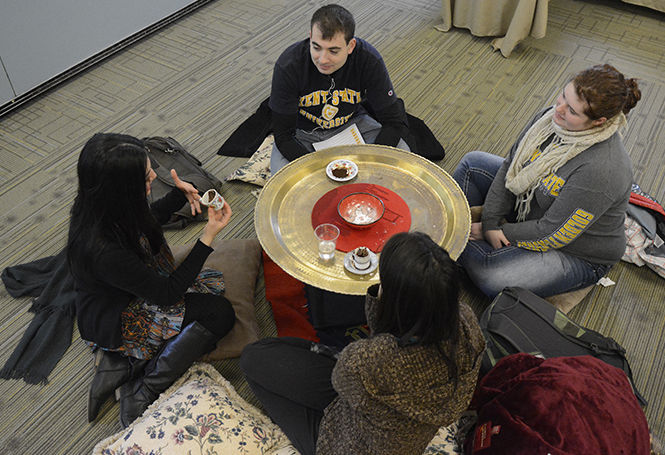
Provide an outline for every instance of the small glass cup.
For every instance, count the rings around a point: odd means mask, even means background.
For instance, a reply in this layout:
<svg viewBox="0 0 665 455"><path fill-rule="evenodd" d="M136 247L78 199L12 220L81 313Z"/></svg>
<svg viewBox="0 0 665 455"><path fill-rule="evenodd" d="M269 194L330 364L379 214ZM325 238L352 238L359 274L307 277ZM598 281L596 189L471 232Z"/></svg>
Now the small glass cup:
<svg viewBox="0 0 665 455"><path fill-rule="evenodd" d="M337 240L340 232L338 227L332 224L325 223L317 226L314 231L316 237L318 241L318 247L319 257L324 261L329 261L333 259L335 253Z"/></svg>

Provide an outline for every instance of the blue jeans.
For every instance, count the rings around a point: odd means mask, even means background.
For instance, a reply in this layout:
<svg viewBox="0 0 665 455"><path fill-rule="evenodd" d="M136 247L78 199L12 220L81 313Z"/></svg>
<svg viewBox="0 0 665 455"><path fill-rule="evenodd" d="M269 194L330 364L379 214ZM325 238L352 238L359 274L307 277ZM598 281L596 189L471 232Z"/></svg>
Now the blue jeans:
<svg viewBox="0 0 665 455"><path fill-rule="evenodd" d="M532 251L512 246L495 249L486 241L470 241L458 259L458 263L463 266L471 279L482 292L493 299L504 287L517 286L528 289L542 297L546 297L575 290L594 284L609 271L612 265L595 264L553 248L545 252ZM483 205L490 186L504 159L498 156L483 152L475 151L465 155L453 173L453 177L466 195L470 206Z"/></svg>
<svg viewBox="0 0 665 455"><path fill-rule="evenodd" d="M360 114L355 116L347 123L339 127L330 130L320 129L316 129L310 132L298 129L296 131L296 139L311 152L315 151L312 143L319 142L325 140L339 133L353 124L356 124L366 144L370 144L374 143L382 127L380 123L367 114ZM273 143L270 164L270 170L272 175L290 162L284 157L280 152L275 143ZM404 139L400 139L396 147L403 150L411 151Z"/></svg>

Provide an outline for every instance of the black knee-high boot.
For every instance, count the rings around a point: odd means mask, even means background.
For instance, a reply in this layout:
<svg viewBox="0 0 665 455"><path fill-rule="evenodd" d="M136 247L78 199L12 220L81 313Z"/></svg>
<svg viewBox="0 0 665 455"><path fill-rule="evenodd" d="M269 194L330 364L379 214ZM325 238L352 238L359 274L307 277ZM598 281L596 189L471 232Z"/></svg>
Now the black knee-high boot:
<svg viewBox="0 0 665 455"><path fill-rule="evenodd" d="M95 374L90 384L88 399L88 422L94 421L98 414L99 410L105 401L112 395L116 388L128 381L135 378L141 374L147 362L147 361L131 358L115 352L98 349L95 354Z"/></svg>
<svg viewBox="0 0 665 455"><path fill-rule="evenodd" d="M122 385L118 391L120 402L120 421L123 428L127 426L143 413L152 402L181 376L185 373L192 363L213 348L219 337L195 321L185 327L180 334L168 341L157 356L152 359L145 368L143 376Z"/></svg>

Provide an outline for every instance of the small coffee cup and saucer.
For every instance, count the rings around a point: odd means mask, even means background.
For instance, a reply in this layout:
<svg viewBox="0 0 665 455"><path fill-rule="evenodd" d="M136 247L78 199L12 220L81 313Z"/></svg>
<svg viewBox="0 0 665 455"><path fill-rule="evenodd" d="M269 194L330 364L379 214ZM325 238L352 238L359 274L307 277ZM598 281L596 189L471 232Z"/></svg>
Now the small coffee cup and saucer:
<svg viewBox="0 0 665 455"><path fill-rule="evenodd" d="M344 258L344 265L346 269L352 273L359 275L365 275L374 272L378 266L378 256L367 247L358 247L346 254Z"/></svg>

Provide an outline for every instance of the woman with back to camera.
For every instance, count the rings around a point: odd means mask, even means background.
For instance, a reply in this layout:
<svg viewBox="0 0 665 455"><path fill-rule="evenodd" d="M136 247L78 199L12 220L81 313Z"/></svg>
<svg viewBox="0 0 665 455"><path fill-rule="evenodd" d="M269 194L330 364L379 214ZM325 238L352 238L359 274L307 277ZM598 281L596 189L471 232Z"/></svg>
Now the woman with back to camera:
<svg viewBox="0 0 665 455"><path fill-rule="evenodd" d="M423 452L440 427L456 421L468 405L476 384L484 342L475 314L467 305L458 303L458 268L447 252L422 233L401 233L389 238L380 256L380 284L368 288L365 310L370 331L370 338L352 342L339 354L327 347L305 340L293 338L264 339L246 347L239 362L248 382L270 417L279 425L302 455L354 454L411 455Z"/></svg>
<svg viewBox="0 0 665 455"><path fill-rule="evenodd" d="M227 203L221 210L208 209L208 221L200 238L184 261L177 268L160 225L189 201L193 213L201 211L198 191L194 186L179 179L174 169L170 172L176 187L163 198L151 204L147 200L155 174L142 141L132 136L100 133L94 135L85 145L80 155L77 169L79 181L78 193L72 209L67 250L69 265L77 287L76 307L78 326L82 338L97 349L97 368L89 390L88 419L93 422L103 402L119 387L121 424L126 427L138 416L199 357L214 348L217 341L230 331L235 321L235 315L229 301L221 295L223 288L221 273L201 267L212 250L210 246L214 238L228 223L232 212Z"/></svg>
<svg viewBox="0 0 665 455"><path fill-rule="evenodd" d="M493 297L508 285L524 287L543 297L575 290L594 284L622 257L625 249L624 220L632 185L632 172L630 160L624 148L619 130L626 124L626 115L639 101L641 94L635 79L627 79L612 66L606 64L592 67L577 74L565 85L554 105L536 114L526 126L506 158L482 152L473 152L466 154L452 175L465 193L471 206L482 206L482 222L472 224L470 241L458 260L475 284L488 296Z"/></svg>

